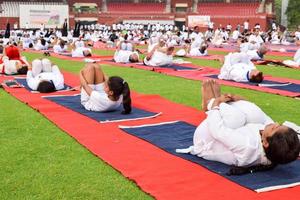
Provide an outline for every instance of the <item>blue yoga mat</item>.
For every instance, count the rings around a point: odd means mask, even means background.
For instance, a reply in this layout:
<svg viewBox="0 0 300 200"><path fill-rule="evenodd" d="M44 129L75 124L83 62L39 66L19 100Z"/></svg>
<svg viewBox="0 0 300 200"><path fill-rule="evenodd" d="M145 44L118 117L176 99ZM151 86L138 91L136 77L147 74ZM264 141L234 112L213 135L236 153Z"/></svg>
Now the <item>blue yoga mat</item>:
<svg viewBox="0 0 300 200"><path fill-rule="evenodd" d="M197 68L190 67L184 66L182 66L178 64L173 63L170 65L160 66L161 68L165 68L172 69L176 71L185 70L197 70Z"/></svg>
<svg viewBox="0 0 300 200"><path fill-rule="evenodd" d="M97 121L102 123L109 122L132 120L142 119L155 117L159 115L161 113L156 113L132 107L132 111L130 114L126 115L121 114L122 109L121 107L117 110L109 112L95 112L86 110L81 104L80 98L80 94L75 96L55 96L43 97L60 105L79 113Z"/></svg>
<svg viewBox="0 0 300 200"><path fill-rule="evenodd" d="M283 84L285 83L275 81L263 80L263 82L259 84L269 84L271 85L269 86L259 86L260 87L276 89L286 91L298 93L300 93L300 84L291 83L287 85L278 86L274 85L275 86L270 86L273 84ZM240 83L248 85L258 86L258 84L259 83L245 82L240 82ZM207 76L207 77L215 79L218 79L218 75L211 75ZM235 81L229 80L225 80L228 81L233 82Z"/></svg>
<svg viewBox="0 0 300 200"><path fill-rule="evenodd" d="M34 91L30 88L29 87L27 83L26 78L15 78L16 81L20 84L24 86L24 88L28 90L29 91ZM69 90L72 88L70 86L66 85L64 85L64 87L61 91L65 90Z"/></svg>
<svg viewBox="0 0 300 200"><path fill-rule="evenodd" d="M259 172L237 176L230 176L226 175L230 168L229 166L219 162L206 160L194 155L177 153L174 150L179 149L186 148L192 145L193 137L196 127L188 123L179 121L167 124L160 124L151 126L122 128L127 133L147 141L156 146L174 155L198 164L230 180L240 185L255 191L260 192L277 189L273 187L279 186L288 187L287 185L291 184L300 183L300 160L291 163L283 166L278 166L272 170L263 172Z"/></svg>

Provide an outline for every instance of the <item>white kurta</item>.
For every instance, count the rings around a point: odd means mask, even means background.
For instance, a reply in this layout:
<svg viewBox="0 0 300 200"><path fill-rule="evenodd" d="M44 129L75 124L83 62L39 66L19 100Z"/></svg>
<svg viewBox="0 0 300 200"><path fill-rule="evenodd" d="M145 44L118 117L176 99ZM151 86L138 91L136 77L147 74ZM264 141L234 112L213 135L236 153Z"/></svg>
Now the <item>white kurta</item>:
<svg viewBox="0 0 300 200"><path fill-rule="evenodd" d="M118 50L120 51L116 51L114 55L114 61L117 63L129 63L130 61L129 62L130 55L134 54L133 53L132 51L122 50Z"/></svg>
<svg viewBox="0 0 300 200"><path fill-rule="evenodd" d="M218 76L219 79L229 80L233 80L237 82L247 82L249 81L249 77L248 77L251 70L256 69L256 68L247 55L248 54L240 53L231 53L226 56L225 55L225 60L223 65Z"/></svg>
<svg viewBox="0 0 300 200"><path fill-rule="evenodd" d="M258 54L257 50L249 50L245 53L249 56L250 60L260 60L264 58L262 56L261 58Z"/></svg>
<svg viewBox="0 0 300 200"><path fill-rule="evenodd" d="M145 56L144 62L146 65L151 66L164 66L172 64L173 60L173 56L172 55L168 55L164 53L157 51L155 51L152 56L150 60L147 60Z"/></svg>
<svg viewBox="0 0 300 200"><path fill-rule="evenodd" d="M197 128L195 132L193 141L194 145L189 148L190 153L208 160L217 161L230 165L241 166L249 166L261 164L266 165L271 163L266 157L261 141L260 130L264 129L266 125L273 123L272 119L267 116L261 109L254 104L246 101L239 101L228 104L226 103L220 103L219 109L215 108L207 112L207 117Z"/></svg>
<svg viewBox="0 0 300 200"><path fill-rule="evenodd" d="M76 48L75 50L72 50L71 56L74 57L84 57L84 56L83 52L87 50L91 52L91 49L84 47L79 47L80 48Z"/></svg>
<svg viewBox="0 0 300 200"><path fill-rule="evenodd" d="M33 90L37 90L39 83L44 80L48 81L52 81L54 85L56 90L62 90L64 87L64 78L57 66L55 65L56 66L52 66L52 72L42 72L34 76L33 72L31 70L27 72L27 76L26 78L28 86Z"/></svg>

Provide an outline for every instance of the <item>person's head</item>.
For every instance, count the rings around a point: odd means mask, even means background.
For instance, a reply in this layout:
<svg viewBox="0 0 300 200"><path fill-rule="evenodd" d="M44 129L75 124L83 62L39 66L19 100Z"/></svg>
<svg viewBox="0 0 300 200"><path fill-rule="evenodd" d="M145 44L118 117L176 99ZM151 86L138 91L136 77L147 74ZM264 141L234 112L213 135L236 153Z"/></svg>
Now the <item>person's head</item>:
<svg viewBox="0 0 300 200"><path fill-rule="evenodd" d="M200 31L200 30L199 26L195 26L193 30L195 31L193 32L199 33Z"/></svg>
<svg viewBox="0 0 300 200"><path fill-rule="evenodd" d="M203 43L199 49L199 51L203 54L206 50L208 46L208 45L204 43L204 45Z"/></svg>
<svg viewBox="0 0 300 200"><path fill-rule="evenodd" d="M264 45L260 46L260 48L258 50L258 51L261 55L265 55L268 51L268 48Z"/></svg>
<svg viewBox="0 0 300 200"><path fill-rule="evenodd" d="M168 55L172 55L175 49L174 46L171 46L167 48L166 54Z"/></svg>
<svg viewBox="0 0 300 200"><path fill-rule="evenodd" d="M249 81L252 82L257 83L261 83L263 80L264 79L263 74L261 71L254 69L255 70L251 70L249 74Z"/></svg>
<svg viewBox="0 0 300 200"><path fill-rule="evenodd" d="M63 48L64 47L66 42L64 40L60 40L59 45Z"/></svg>
<svg viewBox="0 0 300 200"><path fill-rule="evenodd" d="M21 64L21 65L17 67L17 73L20 74L27 74L28 68L28 66L23 64Z"/></svg>
<svg viewBox="0 0 300 200"><path fill-rule="evenodd" d="M40 40L42 45L45 46L46 44L46 40L44 39L42 39Z"/></svg>
<svg viewBox="0 0 300 200"><path fill-rule="evenodd" d="M31 42L29 45L29 48L33 48L33 44Z"/></svg>
<svg viewBox="0 0 300 200"><path fill-rule="evenodd" d="M296 132L292 129L286 126L278 124L279 123L274 123L266 126L264 130L262 131L261 132L262 143L266 154L266 156L272 163L279 164L285 164L293 161L297 159L299 155L300 149L300 144L299 139Z"/></svg>
<svg viewBox="0 0 300 200"><path fill-rule="evenodd" d="M109 78L107 82L104 90L108 95L113 97L113 99L118 100L122 94L123 98L123 105L124 111L121 113L124 114L129 114L131 111L131 104L130 89L128 83L121 78L122 77L115 76L113 76Z"/></svg>
<svg viewBox="0 0 300 200"><path fill-rule="evenodd" d="M54 92L56 90L54 85L52 81L51 81L44 80L40 82L37 88L37 92L38 91L41 93L47 93Z"/></svg>
<svg viewBox="0 0 300 200"><path fill-rule="evenodd" d="M84 57L91 57L92 56L90 50L83 50L83 53Z"/></svg>
<svg viewBox="0 0 300 200"><path fill-rule="evenodd" d="M132 63L138 62L139 61L139 57L137 53L136 52L132 53L129 57L129 61Z"/></svg>

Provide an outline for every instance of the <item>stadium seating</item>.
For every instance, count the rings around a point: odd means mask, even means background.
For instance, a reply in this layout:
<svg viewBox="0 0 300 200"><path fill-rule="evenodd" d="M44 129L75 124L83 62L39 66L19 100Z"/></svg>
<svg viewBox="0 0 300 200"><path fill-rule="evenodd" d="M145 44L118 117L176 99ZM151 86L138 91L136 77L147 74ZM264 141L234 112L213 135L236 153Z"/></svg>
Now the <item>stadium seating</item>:
<svg viewBox="0 0 300 200"><path fill-rule="evenodd" d="M113 13L163 13L165 10L165 4L161 3L137 3L139 4L133 3L121 3L123 4L117 3L108 3L108 12Z"/></svg>
<svg viewBox="0 0 300 200"><path fill-rule="evenodd" d="M215 16L213 15L233 16L253 16L257 14L256 11L259 5L259 3L229 3L231 4L225 3L202 3L198 5L198 12L202 15L208 15Z"/></svg>

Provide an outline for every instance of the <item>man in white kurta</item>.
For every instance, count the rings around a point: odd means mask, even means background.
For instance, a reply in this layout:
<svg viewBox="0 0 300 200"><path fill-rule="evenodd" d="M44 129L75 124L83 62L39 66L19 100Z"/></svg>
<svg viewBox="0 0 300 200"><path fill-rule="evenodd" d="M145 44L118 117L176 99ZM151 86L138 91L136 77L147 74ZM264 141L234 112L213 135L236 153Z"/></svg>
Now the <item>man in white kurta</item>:
<svg viewBox="0 0 300 200"><path fill-rule="evenodd" d="M300 47L296 52L294 56L294 59L292 60L285 60L282 62L286 65L296 67L300 67Z"/></svg>
<svg viewBox="0 0 300 200"><path fill-rule="evenodd" d="M229 80L233 80L237 82L249 82L252 74L257 71L255 66L251 61L248 55L244 53L229 53L225 58L224 63L222 67L218 76L219 79Z"/></svg>
<svg viewBox="0 0 300 200"><path fill-rule="evenodd" d="M266 125L274 123L272 119L265 114L261 109L254 104L246 101L236 101L238 102L226 103L221 103L217 106L208 108L207 117L197 128L194 134L193 145L187 150L192 154L208 160L217 161L230 165L240 166L267 165L272 163L266 158L263 146L261 141L260 130L264 129Z"/></svg>
<svg viewBox="0 0 300 200"><path fill-rule="evenodd" d="M39 85L42 81L52 82L55 87L56 90L62 90L64 87L64 78L59 69L56 65L52 65L52 63L47 59L45 59L41 60L37 59L32 62L32 70L27 71L27 76L26 78L28 86L33 90L37 90Z"/></svg>

